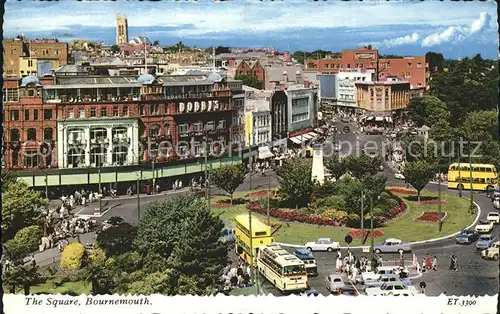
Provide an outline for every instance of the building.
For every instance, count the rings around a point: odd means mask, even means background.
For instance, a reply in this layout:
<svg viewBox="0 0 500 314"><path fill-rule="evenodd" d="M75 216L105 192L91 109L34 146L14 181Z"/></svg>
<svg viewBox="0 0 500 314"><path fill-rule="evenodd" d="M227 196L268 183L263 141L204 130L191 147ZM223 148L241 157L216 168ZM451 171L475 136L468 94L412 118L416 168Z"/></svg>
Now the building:
<svg viewBox="0 0 500 314"><path fill-rule="evenodd" d="M342 50L340 58L328 58L308 61L308 67L312 66L316 68L318 72L325 73L335 73L343 70L360 69L366 69L375 71L376 75L378 81L384 81L387 77L394 76L400 76L410 82L411 89L424 89L428 87L428 78L429 80L428 66L425 60L425 56L393 58L380 58L379 54L377 49L360 48L352 50Z"/></svg>
<svg viewBox="0 0 500 314"><path fill-rule="evenodd" d="M265 72L264 78L265 78L264 84L265 90L272 90L281 89L288 86L299 84L306 84L302 72L302 68L298 66L272 66L264 68Z"/></svg>
<svg viewBox="0 0 500 314"><path fill-rule="evenodd" d="M272 93L267 91L263 91L246 86L244 86L246 96L245 101L245 142L246 146L262 145L272 143L272 135L270 101L270 96Z"/></svg>
<svg viewBox="0 0 500 314"><path fill-rule="evenodd" d="M399 78L389 78L389 81L357 82L355 83L356 87L356 96L357 106L361 109L372 112L390 112L407 108L410 100L410 83Z"/></svg>
<svg viewBox="0 0 500 314"><path fill-rule="evenodd" d="M201 166L186 168L203 156L203 141L207 139L210 152L217 156L231 156L230 133L234 114L232 93L225 79L215 73L209 75L191 76L154 76L146 73L138 77L115 76L65 75L44 79L28 76L21 80L13 79L4 80L3 87L4 102L3 111L5 117L3 147L5 168L16 170L20 178L25 180L30 186L44 186L44 174L50 167L49 186L85 184L97 183L95 173L96 169L102 167L103 182L119 182L135 181L138 168L144 166L157 169L155 173L140 170L141 175L160 178L201 171ZM176 161L181 162L183 172L176 168ZM78 171L66 172L65 169L78 169Z"/></svg>
<svg viewBox="0 0 500 314"><path fill-rule="evenodd" d="M357 69L352 70L342 70L334 74L323 74L317 75L320 79L319 97L322 107L326 112L330 113L334 111L349 111L353 113L355 112L357 107L356 98L356 91L355 82L369 82L374 80L375 76L375 70Z"/></svg>
<svg viewBox="0 0 500 314"><path fill-rule="evenodd" d="M238 80L227 80L227 86L231 91L232 95L233 111L234 115L233 116L231 128L231 139L232 143L245 143L245 93L243 87L242 81Z"/></svg>
<svg viewBox="0 0 500 314"><path fill-rule="evenodd" d="M128 35L128 24L127 17L118 14L116 17L116 43L117 45L126 44L129 42Z"/></svg>
<svg viewBox="0 0 500 314"><path fill-rule="evenodd" d="M29 40L22 38L16 38L12 39L3 39L4 56L3 77L14 76L21 77L33 74L36 75L39 62L50 61L52 69L68 64L68 44L59 42L57 39L39 39Z"/></svg>

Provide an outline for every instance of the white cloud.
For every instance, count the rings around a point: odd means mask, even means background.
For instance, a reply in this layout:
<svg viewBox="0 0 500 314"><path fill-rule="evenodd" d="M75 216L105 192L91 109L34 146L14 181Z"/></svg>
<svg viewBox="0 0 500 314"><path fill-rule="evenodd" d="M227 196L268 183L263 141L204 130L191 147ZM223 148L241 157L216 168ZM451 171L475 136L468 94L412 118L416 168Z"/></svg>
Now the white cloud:
<svg viewBox="0 0 500 314"><path fill-rule="evenodd" d="M4 32L10 33L14 32L46 30L58 30L75 25L109 27L115 27L115 13L127 14L130 27L161 26L176 27L188 36L192 34L198 36L204 33L223 32L250 32L255 31L278 32L282 30L308 28L373 27L391 25L427 25L438 26L463 25L475 17L470 5L462 4L447 5L443 3L431 2L414 3L400 2L370 2L358 3L336 2L322 2L310 3L301 1L275 2L255 2L235 0L231 2L218 3L206 2L156 2L152 4L132 2L63 2L54 7L42 2L7 2L4 18ZM474 6L486 10L493 10L493 5L482 3ZM185 31L186 25L194 24L196 30Z"/></svg>
<svg viewBox="0 0 500 314"><path fill-rule="evenodd" d="M413 44L417 42L420 38L420 35L415 32L410 35L403 36L391 39L387 39L383 41L383 45L388 47L401 46L399 45Z"/></svg>
<svg viewBox="0 0 500 314"><path fill-rule="evenodd" d="M471 23L469 27L453 26L448 27L443 31L434 33L429 35L423 39L422 43L422 47L429 47L439 45L443 43L450 42L455 43L460 42L472 35L482 32L485 28L489 27L489 23L492 17L486 12L481 12L479 18L475 20Z"/></svg>

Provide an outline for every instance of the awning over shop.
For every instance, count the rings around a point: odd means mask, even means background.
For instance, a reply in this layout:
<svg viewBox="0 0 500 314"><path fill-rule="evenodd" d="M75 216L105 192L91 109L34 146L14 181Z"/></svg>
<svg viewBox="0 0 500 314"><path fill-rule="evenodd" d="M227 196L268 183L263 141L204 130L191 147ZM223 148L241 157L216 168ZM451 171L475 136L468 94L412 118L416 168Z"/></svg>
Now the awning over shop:
<svg viewBox="0 0 500 314"><path fill-rule="evenodd" d="M313 130L316 132L322 134L324 134L324 132L321 128L317 128Z"/></svg>
<svg viewBox="0 0 500 314"><path fill-rule="evenodd" d="M269 147L265 146L261 147L259 147L259 152L258 159L266 159L270 158L274 156L270 150Z"/></svg>
<svg viewBox="0 0 500 314"><path fill-rule="evenodd" d="M294 143L299 145L303 142L297 137L291 137L290 140Z"/></svg>
<svg viewBox="0 0 500 314"><path fill-rule="evenodd" d="M375 121L381 121L379 122L384 121L384 117L378 116L376 118L375 116Z"/></svg>
<svg viewBox="0 0 500 314"><path fill-rule="evenodd" d="M393 122L392 117L387 116L386 118L385 116L385 120L390 123L392 123Z"/></svg>
<svg viewBox="0 0 500 314"><path fill-rule="evenodd" d="M304 134L298 137L300 138L298 139L302 138L304 140L308 140L312 139L312 137L309 133L305 133L307 134Z"/></svg>

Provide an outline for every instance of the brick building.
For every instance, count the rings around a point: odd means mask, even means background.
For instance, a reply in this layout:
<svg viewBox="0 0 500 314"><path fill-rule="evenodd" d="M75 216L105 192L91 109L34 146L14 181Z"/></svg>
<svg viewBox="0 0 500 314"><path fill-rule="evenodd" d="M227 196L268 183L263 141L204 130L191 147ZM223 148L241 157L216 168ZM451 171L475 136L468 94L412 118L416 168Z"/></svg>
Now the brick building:
<svg viewBox="0 0 500 314"><path fill-rule="evenodd" d="M44 61L50 61L52 68L56 68L68 64L68 44L60 42L56 39L42 39L26 40L19 38L15 38L13 39L7 39L3 40L4 56L3 76L17 76L21 77L26 75L35 74L37 71L37 62ZM26 73L26 68L28 68L30 73ZM32 64L24 65L31 62ZM24 73L20 73L22 69Z"/></svg>
<svg viewBox="0 0 500 314"><path fill-rule="evenodd" d="M42 80L29 75L21 80L4 80L4 160L6 168L34 171L47 167L63 169L113 166L122 168L139 164L155 162L160 164L182 159L191 160L201 156L202 138L207 138L212 152L223 152L230 140L230 130L233 117L232 94L223 78L213 73L207 76L167 76L157 77L147 74L139 77L97 76L64 76Z"/></svg>
<svg viewBox="0 0 500 314"><path fill-rule="evenodd" d="M424 56L397 58L385 58L381 59L377 49L360 48L353 50L342 50L340 58L330 58L307 61L308 67L314 66L318 72L325 73L335 73L347 69L370 69L375 70L379 81L383 81L392 76L400 76L410 82L411 89L424 89L427 87L429 78L428 69Z"/></svg>

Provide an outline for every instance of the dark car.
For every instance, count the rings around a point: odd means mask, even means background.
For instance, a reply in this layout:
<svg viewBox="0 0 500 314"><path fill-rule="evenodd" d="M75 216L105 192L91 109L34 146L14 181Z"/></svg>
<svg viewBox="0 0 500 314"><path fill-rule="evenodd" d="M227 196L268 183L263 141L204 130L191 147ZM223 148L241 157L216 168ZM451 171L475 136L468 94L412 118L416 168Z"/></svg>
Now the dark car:
<svg viewBox="0 0 500 314"><path fill-rule="evenodd" d="M345 133L349 133L350 132L350 128L347 126L346 125L343 129L344 134Z"/></svg>
<svg viewBox="0 0 500 314"><path fill-rule="evenodd" d="M306 294L304 295L311 296L316 296L321 295L319 294L321 293L316 290L308 290L304 292Z"/></svg>
<svg viewBox="0 0 500 314"><path fill-rule="evenodd" d="M350 286L346 286L342 287L331 293L334 295L338 295L353 296L357 296L358 294L358 292L354 287Z"/></svg>
<svg viewBox="0 0 500 314"><path fill-rule="evenodd" d="M474 242L478 239L479 235L476 231L472 230L462 230L455 238L457 244L470 244Z"/></svg>

